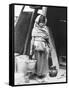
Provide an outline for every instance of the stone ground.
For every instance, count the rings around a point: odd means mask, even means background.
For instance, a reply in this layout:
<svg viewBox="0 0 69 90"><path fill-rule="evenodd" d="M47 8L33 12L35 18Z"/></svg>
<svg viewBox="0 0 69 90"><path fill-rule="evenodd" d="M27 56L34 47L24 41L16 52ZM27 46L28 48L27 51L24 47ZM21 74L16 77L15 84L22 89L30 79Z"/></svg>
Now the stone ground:
<svg viewBox="0 0 69 90"><path fill-rule="evenodd" d="M47 76L43 79L37 79L37 77L34 81L33 79L31 80L32 79L28 80L27 76L25 80L23 73L15 73L15 85L29 84L33 84L46 83L52 83L56 82L54 83L59 82L66 82L66 70L64 69L60 69L58 75L55 77L50 77L47 73Z"/></svg>

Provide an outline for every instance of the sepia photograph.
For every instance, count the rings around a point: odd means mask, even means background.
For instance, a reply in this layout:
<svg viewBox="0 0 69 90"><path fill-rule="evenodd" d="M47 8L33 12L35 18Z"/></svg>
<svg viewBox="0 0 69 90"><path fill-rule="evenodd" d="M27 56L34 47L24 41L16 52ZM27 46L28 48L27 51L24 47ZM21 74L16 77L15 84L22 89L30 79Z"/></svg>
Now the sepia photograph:
<svg viewBox="0 0 69 90"><path fill-rule="evenodd" d="M22 85L45 84L62 83L66 83L67 81L67 7L57 6L38 5L28 5L24 4L18 5L20 4L14 4L14 31L13 29L14 35L14 71L14 85Z"/></svg>

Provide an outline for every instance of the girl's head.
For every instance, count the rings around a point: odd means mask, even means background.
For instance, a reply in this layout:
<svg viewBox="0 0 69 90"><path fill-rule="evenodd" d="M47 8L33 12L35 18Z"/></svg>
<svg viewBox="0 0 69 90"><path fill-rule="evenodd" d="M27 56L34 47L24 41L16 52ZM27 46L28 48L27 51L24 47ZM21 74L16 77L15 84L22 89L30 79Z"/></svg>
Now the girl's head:
<svg viewBox="0 0 69 90"><path fill-rule="evenodd" d="M46 25L47 21L47 18L45 16L41 15L39 15L38 17L37 15L36 22L37 24L42 27L42 26Z"/></svg>

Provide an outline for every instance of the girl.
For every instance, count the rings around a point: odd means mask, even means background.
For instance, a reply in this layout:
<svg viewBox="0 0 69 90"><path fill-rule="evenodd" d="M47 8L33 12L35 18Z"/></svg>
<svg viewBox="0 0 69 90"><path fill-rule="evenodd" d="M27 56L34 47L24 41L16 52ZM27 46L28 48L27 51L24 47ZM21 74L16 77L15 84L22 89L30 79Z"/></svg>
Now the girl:
<svg viewBox="0 0 69 90"><path fill-rule="evenodd" d="M49 40L49 36L48 27L46 26L47 20L48 19L44 16L42 15L38 15L40 16L36 16L38 17L36 18L34 26L32 31L32 35L31 46L30 55L33 55L34 57L37 61L35 71L36 75L37 73L38 78L42 78L46 76L48 72L48 59L49 53L51 49Z"/></svg>

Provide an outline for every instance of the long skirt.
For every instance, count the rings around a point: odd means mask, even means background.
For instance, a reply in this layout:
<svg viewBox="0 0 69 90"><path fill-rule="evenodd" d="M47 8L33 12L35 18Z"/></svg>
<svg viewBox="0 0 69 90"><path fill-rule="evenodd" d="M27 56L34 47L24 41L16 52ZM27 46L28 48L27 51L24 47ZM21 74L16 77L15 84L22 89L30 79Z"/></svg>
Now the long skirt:
<svg viewBox="0 0 69 90"><path fill-rule="evenodd" d="M41 76L42 75L46 75L48 72L48 53L45 49L45 51L39 51L35 50L35 57L37 61L35 71L37 75Z"/></svg>

